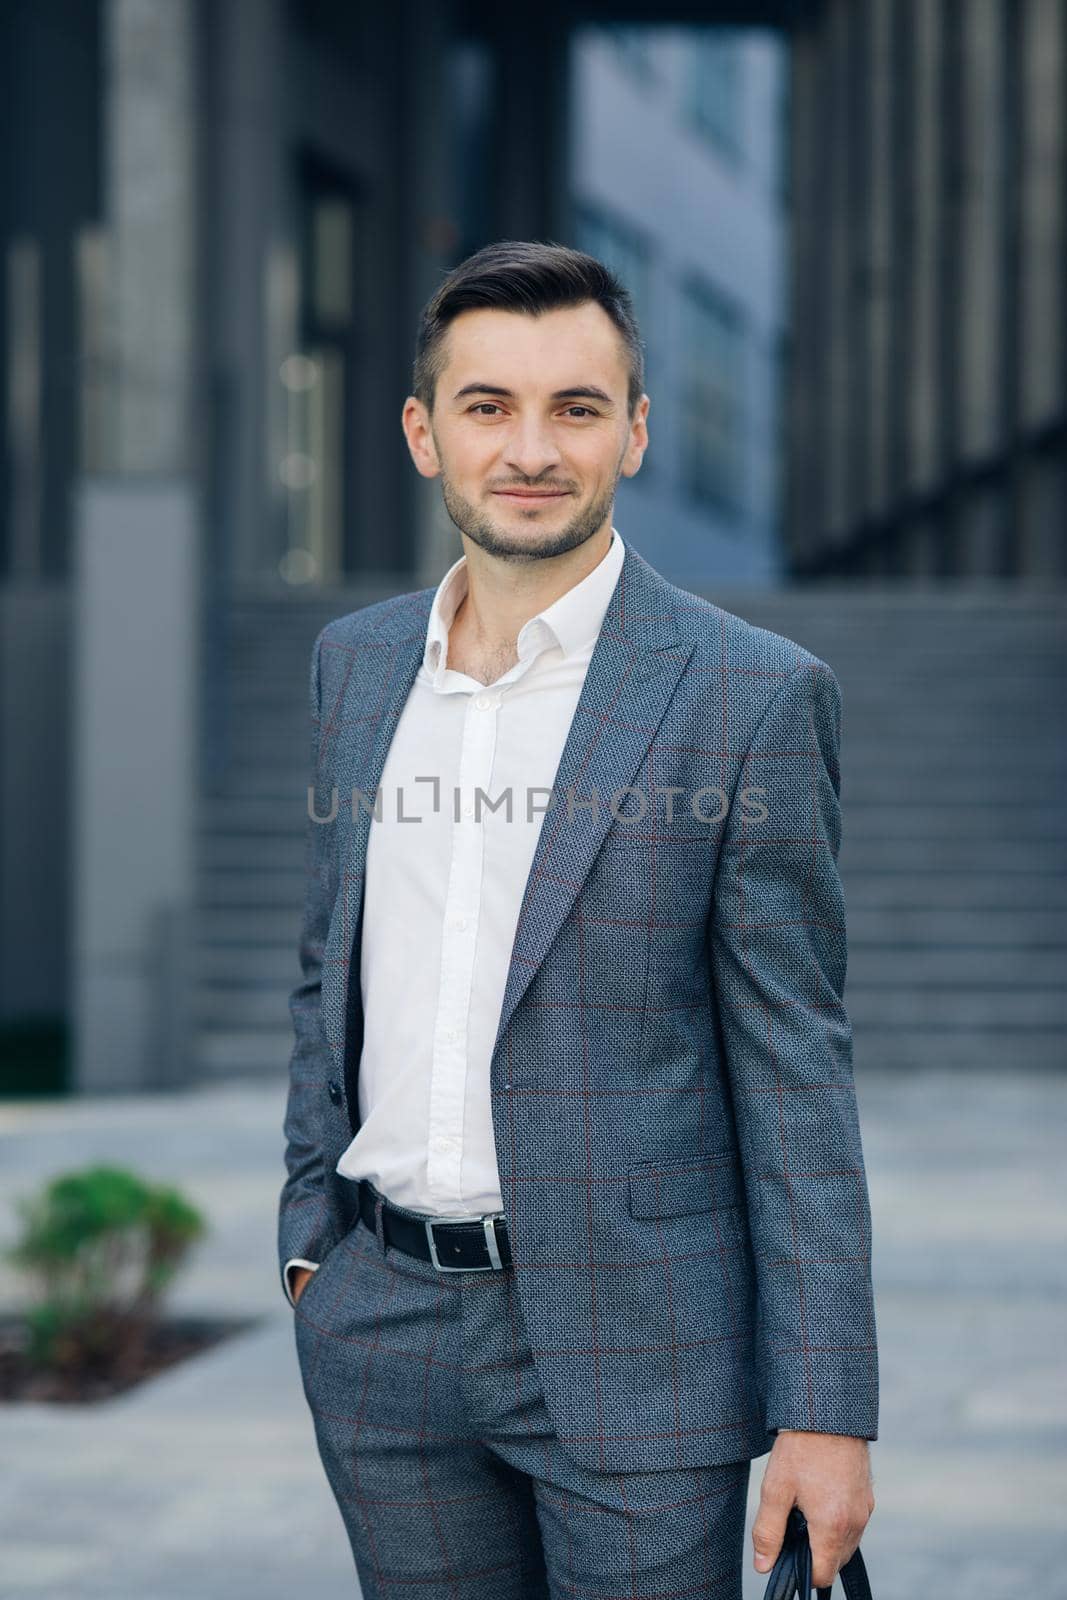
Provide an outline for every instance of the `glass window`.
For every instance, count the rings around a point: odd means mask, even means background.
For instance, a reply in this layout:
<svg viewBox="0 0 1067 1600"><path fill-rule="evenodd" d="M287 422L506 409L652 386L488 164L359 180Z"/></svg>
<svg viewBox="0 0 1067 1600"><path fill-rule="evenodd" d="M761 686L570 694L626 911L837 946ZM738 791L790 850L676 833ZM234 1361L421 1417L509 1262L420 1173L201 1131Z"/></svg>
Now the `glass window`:
<svg viewBox="0 0 1067 1600"><path fill-rule="evenodd" d="M726 29L692 29L691 41L686 50L686 71L684 93L684 110L690 125L733 161L739 161L743 153L743 118L744 62L739 40Z"/></svg>
<svg viewBox="0 0 1067 1600"><path fill-rule="evenodd" d="M357 537L353 525L358 466L352 441L359 437L354 413L359 351L357 319L358 192L355 180L303 151L298 168L301 218L297 303L297 344L281 360L278 377L283 387L284 443L276 471L285 490L286 534L281 570L289 582L334 582L346 569Z"/></svg>
<svg viewBox="0 0 1067 1600"><path fill-rule="evenodd" d="M791 204L793 179L792 164L793 149L792 138L793 95L789 56L783 47L777 53L774 67L777 99L776 134L773 146L773 159L775 171L775 195L786 208Z"/></svg>
<svg viewBox="0 0 1067 1600"><path fill-rule="evenodd" d="M642 82L649 82L655 77L655 72L651 47L651 29L642 26L608 25L597 30L606 37L620 62L631 76Z"/></svg>
<svg viewBox="0 0 1067 1600"><path fill-rule="evenodd" d="M351 320L352 312L354 206L349 196L323 196L313 199L311 214L312 237L310 269L312 277L311 296L314 316L323 323L344 326Z"/></svg>
<svg viewBox="0 0 1067 1600"><path fill-rule="evenodd" d="M650 250L645 236L625 222L597 206L579 202L575 205L576 247L596 257L617 274L631 295L643 342L650 317ZM645 391L650 393L649 384L650 360L646 349L645 362Z"/></svg>
<svg viewBox="0 0 1067 1600"><path fill-rule="evenodd" d="M687 492L695 499L715 505L717 509L736 512L744 508L744 370L745 328L741 311L710 285L691 281L683 287L682 390L681 425L682 475Z"/></svg>

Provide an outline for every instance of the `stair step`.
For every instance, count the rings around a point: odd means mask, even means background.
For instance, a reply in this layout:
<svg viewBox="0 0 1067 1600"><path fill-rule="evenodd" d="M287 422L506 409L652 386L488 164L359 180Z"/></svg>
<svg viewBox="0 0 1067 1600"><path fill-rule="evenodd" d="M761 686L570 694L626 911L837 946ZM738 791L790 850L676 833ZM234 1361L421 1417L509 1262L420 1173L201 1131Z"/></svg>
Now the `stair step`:
<svg viewBox="0 0 1067 1600"><path fill-rule="evenodd" d="M845 1002L855 1031L861 1031L907 1021L911 1028L924 1023L936 1027L1001 1028L1014 1027L1025 1033L1026 1028L1064 1029L1065 1061L1067 1065L1067 992L1062 987L1021 991L1017 988L964 988L953 986L910 987L897 990L854 984L850 979L846 980Z"/></svg>
<svg viewBox="0 0 1067 1600"><path fill-rule="evenodd" d="M221 871L198 874L198 904L206 908L216 907L235 909L243 907L258 914L260 908L301 907L304 894L304 873L297 869L288 872L274 869L261 873L230 872Z"/></svg>
<svg viewBox="0 0 1067 1600"><path fill-rule="evenodd" d="M1043 870L1056 875L1067 873L1067 852L1064 841L1022 837L985 841L958 837L901 839L889 836L883 839L856 839L843 823L844 836L839 857L842 872L895 872L899 869L911 872L994 870L1005 875L1015 873L1038 874Z"/></svg>
<svg viewBox="0 0 1067 1600"><path fill-rule="evenodd" d="M207 835L200 840L198 857L201 871L213 873L218 870L258 872L276 867L286 871L303 869L305 846L304 829L285 833L244 836L237 834Z"/></svg>
<svg viewBox="0 0 1067 1600"><path fill-rule="evenodd" d="M235 990L247 986L266 986L274 989L283 988L290 992L301 980L296 939L275 944L249 948L245 945L213 945L201 942L194 945L189 956L190 970L205 991L212 986L228 987Z"/></svg>
<svg viewBox="0 0 1067 1600"><path fill-rule="evenodd" d="M912 802L904 800L892 804L856 802L853 797L848 833L852 839L861 840L870 836L908 840L914 838L962 838L992 842L1011 834L1021 834L1028 838L1067 841L1067 807L1019 801L1009 807L982 799L967 803L934 804L929 799Z"/></svg>
<svg viewBox="0 0 1067 1600"><path fill-rule="evenodd" d="M891 1030L869 1026L854 1032L853 1060L861 1106L863 1070L924 1071L933 1067L965 1071L988 1070L1009 1074L1015 1069L1061 1071L1067 1068L1067 1040L1061 1029L1009 1027L1001 1030L990 1027L948 1029L907 1024Z"/></svg>
<svg viewBox="0 0 1067 1600"><path fill-rule="evenodd" d="M1013 875L990 870L987 862L985 870L967 868L945 872L915 872L899 871L882 873L851 871L843 864L841 875L850 922L853 913L881 911L889 920L899 913L909 917L934 918L940 913L979 915L1010 913L1037 918L1067 906L1067 880L1062 875L1052 876L1039 872L1023 872Z"/></svg>
<svg viewBox="0 0 1067 1600"><path fill-rule="evenodd" d="M192 936L194 947L221 948L241 947L253 951L262 947L274 947L286 942L295 950L300 928L302 905L295 904L285 907L261 908L252 919L243 911L226 906L214 907L198 905L192 921Z"/></svg>
<svg viewBox="0 0 1067 1600"><path fill-rule="evenodd" d="M1010 1071L1016 1063L1061 1071L1067 1064L1067 810L1059 803L1067 781L1067 747L1060 708L1067 699L1067 595L1044 586L949 581L840 581L784 591L714 589L704 598L814 652L829 663L842 685L842 842L840 855L849 943L846 1001L853 1024L857 1081L868 1066L907 1071L932 1066ZM229 764L222 792L203 801L198 829L198 903L191 954L201 1070L206 1077L284 1076L293 1042L288 995L301 978L297 950L303 906L311 732L307 687L312 642L322 626L406 585L282 596L269 585L240 599L227 618L228 698L224 711Z"/></svg>
<svg viewBox="0 0 1067 1600"><path fill-rule="evenodd" d="M281 1085L284 1081L293 1047L292 1027L253 1028L238 1026L200 1030L196 1035L196 1055L199 1074L204 1078L235 1078L251 1077L277 1080Z"/></svg>
<svg viewBox="0 0 1067 1600"><path fill-rule="evenodd" d="M930 947L938 943L978 946L1014 942L1032 947L1052 947L1067 951L1067 893L1061 897L1060 909L1036 910L1027 905L1020 909L1002 905L997 907L968 903L953 909L941 903L927 909L898 905L887 905L876 899L871 905L857 905L857 897L846 884L846 912L849 948L878 948L907 946Z"/></svg>
<svg viewBox="0 0 1067 1600"><path fill-rule="evenodd" d="M197 993L195 1007L195 1023L202 1028L209 1025L223 1030L238 1017L244 1027L284 1029L292 1027L285 982L260 985L243 984L230 986L201 984Z"/></svg>
<svg viewBox="0 0 1067 1600"><path fill-rule="evenodd" d="M1067 947L1023 948L1011 945L957 947L933 944L923 947L905 947L858 945L850 940L847 970L847 983L850 995L857 988L908 990L941 989L952 985L964 990L979 986L991 993L1009 986L1017 992L1051 991L1062 985L1067 961Z"/></svg>

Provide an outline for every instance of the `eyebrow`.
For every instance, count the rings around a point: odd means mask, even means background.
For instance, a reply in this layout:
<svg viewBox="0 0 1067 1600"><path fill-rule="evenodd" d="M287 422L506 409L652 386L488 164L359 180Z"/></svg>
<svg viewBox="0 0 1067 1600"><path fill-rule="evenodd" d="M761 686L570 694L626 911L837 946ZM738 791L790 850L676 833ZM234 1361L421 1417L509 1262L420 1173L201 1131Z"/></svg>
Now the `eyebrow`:
<svg viewBox="0 0 1067 1600"><path fill-rule="evenodd" d="M550 398L554 400L561 400L571 398L585 398L597 401L608 406L615 406L612 398L601 389L590 385L580 385L554 392ZM514 392L502 387L480 382L473 382L460 389L453 397L455 401L474 394L495 395L504 398L515 399Z"/></svg>

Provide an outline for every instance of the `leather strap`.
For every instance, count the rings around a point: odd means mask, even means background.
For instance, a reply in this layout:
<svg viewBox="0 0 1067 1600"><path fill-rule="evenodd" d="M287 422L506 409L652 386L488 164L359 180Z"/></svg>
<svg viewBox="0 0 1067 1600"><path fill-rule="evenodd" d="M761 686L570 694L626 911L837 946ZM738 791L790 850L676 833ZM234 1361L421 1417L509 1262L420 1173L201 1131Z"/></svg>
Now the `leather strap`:
<svg viewBox="0 0 1067 1600"><path fill-rule="evenodd" d="M439 1262L444 1266L459 1270L487 1269L495 1266L490 1257L484 1224L481 1220L466 1222L447 1222L442 1220L434 1223L433 1234ZM414 1216L382 1197L382 1228L386 1244L403 1252L427 1261L432 1259L424 1218ZM359 1180L359 1210L361 1218L371 1232L375 1232L375 1192L365 1180ZM497 1217L493 1229L501 1267L508 1267L512 1261L505 1218Z"/></svg>
<svg viewBox="0 0 1067 1600"><path fill-rule="evenodd" d="M812 1589L812 1561L806 1519L799 1507L793 1506L790 1511L781 1549L769 1576L764 1600L810 1600ZM847 1600L872 1600L870 1583L862 1555L858 1546L850 1558L841 1568L839 1574ZM832 1586L817 1588L818 1600L831 1600L832 1590Z"/></svg>

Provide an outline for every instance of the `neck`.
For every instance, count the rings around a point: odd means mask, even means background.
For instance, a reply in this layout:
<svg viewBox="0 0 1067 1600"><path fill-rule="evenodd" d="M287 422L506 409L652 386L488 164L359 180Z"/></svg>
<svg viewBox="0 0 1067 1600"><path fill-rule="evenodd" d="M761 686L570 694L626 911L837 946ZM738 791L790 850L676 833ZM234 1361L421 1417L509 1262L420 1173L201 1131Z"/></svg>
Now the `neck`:
<svg viewBox="0 0 1067 1600"><path fill-rule="evenodd" d="M489 555L463 535L466 558L467 592L454 617L450 631L475 648L491 653L513 650L523 625L584 579L606 555L613 537L610 524L570 551L538 561L514 563Z"/></svg>

